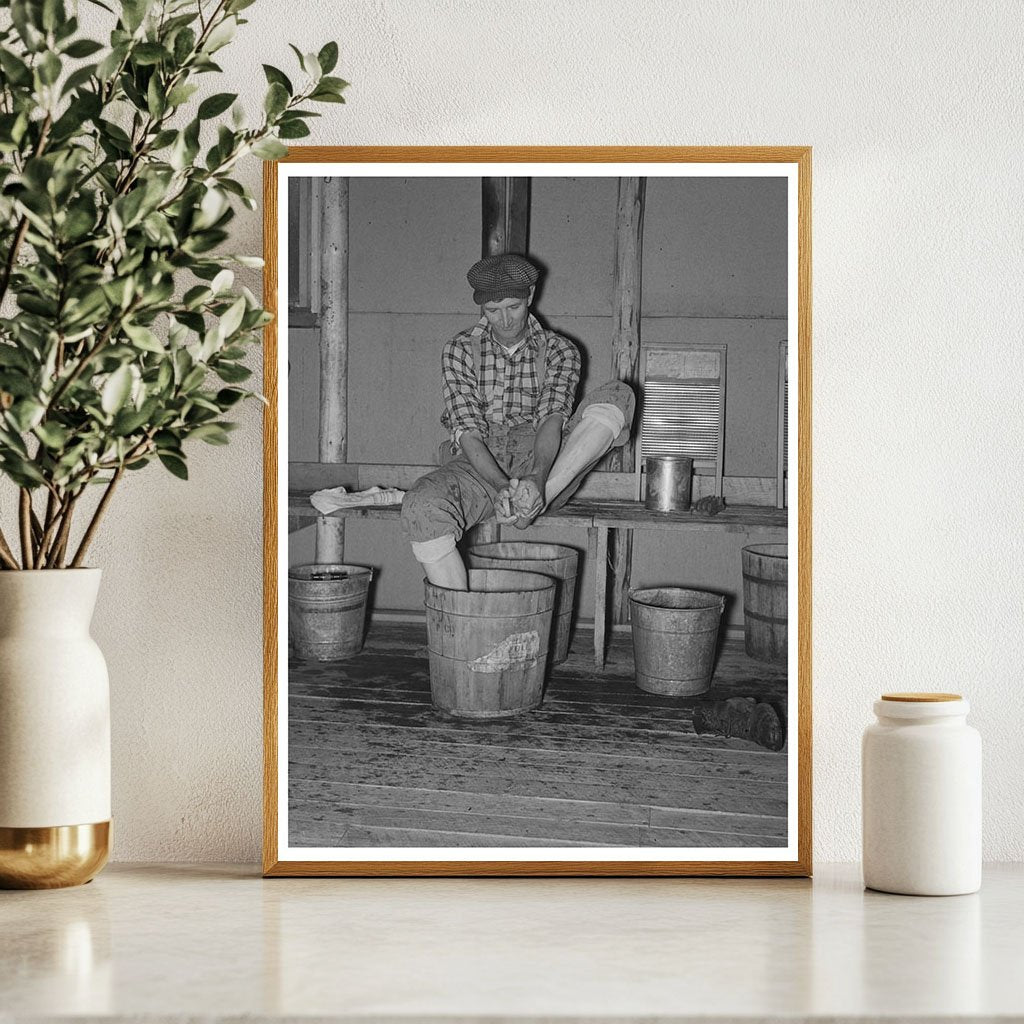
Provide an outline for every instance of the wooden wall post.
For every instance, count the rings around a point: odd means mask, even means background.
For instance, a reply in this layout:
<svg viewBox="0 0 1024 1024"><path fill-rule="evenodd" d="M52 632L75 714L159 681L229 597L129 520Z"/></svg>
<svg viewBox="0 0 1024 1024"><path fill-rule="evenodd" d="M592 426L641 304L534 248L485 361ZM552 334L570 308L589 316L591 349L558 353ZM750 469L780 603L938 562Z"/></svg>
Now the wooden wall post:
<svg viewBox="0 0 1024 1024"><path fill-rule="evenodd" d="M614 377L638 388L642 275L642 241L645 201L646 178L624 177L619 179L616 221L612 349ZM628 620L628 589L631 570L633 531L617 530L613 532L612 555L613 577L612 618L616 624ZM613 454L609 461L609 470L629 473L634 469L635 447L633 438Z"/></svg>
<svg viewBox="0 0 1024 1024"><path fill-rule="evenodd" d="M321 188L320 273L320 387L319 462L324 463L344 463L347 459L348 399L348 357L349 183L347 178L332 177L324 180ZM344 519L322 517L317 520L316 543L316 561L322 564L344 562Z"/></svg>
<svg viewBox="0 0 1024 1024"><path fill-rule="evenodd" d="M529 178L483 177L482 182L482 256L496 255L508 252L526 254L528 246L529 212Z"/></svg>
<svg viewBox="0 0 1024 1024"><path fill-rule="evenodd" d="M510 252L525 254L528 247L529 209L529 177L482 177L482 257ZM476 527L472 536L472 543L491 543L500 540L500 527L493 523L484 523Z"/></svg>

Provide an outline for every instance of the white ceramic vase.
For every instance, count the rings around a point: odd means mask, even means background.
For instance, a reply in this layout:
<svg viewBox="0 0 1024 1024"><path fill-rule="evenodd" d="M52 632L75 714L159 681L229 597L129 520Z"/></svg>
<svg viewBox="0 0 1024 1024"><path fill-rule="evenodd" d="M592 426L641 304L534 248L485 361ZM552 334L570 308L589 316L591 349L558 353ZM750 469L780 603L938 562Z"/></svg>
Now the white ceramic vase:
<svg viewBox="0 0 1024 1024"><path fill-rule="evenodd" d="M93 878L107 861L110 841L110 725L108 675L103 655L88 632L102 575L98 568L27 571L0 570L0 888L50 888L80 884Z"/></svg>
<svg viewBox="0 0 1024 1024"><path fill-rule="evenodd" d="M893 893L938 896L967 894L977 891L982 881L982 843L981 741L978 732L965 723L970 705L958 695L938 693L885 694L874 706L877 721L865 729L862 750L863 817L863 873L866 887Z"/></svg>

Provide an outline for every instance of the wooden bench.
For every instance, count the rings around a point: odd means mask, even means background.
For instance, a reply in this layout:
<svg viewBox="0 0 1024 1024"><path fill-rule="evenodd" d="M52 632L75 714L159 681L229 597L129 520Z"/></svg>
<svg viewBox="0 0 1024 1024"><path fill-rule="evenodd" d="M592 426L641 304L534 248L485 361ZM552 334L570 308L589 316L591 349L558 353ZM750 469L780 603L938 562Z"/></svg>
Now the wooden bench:
<svg viewBox="0 0 1024 1024"><path fill-rule="evenodd" d="M608 605L608 543L610 530L650 530L747 532L752 529L773 531L786 530L788 510L756 505L731 505L715 516L694 511L676 512L652 512L640 502L622 499L576 499L557 511L539 517L534 525L571 526L588 530L588 554L595 568L594 619L594 646L595 666L603 669ZM314 523L321 515L309 503L310 490L289 492L289 532ZM342 509L332 513L330 517L378 519L399 519L400 507L396 506L365 506Z"/></svg>

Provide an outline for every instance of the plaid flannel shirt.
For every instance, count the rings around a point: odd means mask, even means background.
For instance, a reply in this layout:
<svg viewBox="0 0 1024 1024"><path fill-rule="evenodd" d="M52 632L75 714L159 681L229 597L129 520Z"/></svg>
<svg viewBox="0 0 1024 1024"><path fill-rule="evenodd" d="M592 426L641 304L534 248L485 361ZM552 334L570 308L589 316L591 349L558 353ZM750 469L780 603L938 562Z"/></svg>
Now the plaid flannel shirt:
<svg viewBox="0 0 1024 1024"><path fill-rule="evenodd" d="M471 430L486 439L491 425L511 426L528 423L536 426L550 414L560 414L566 421L571 416L580 375L580 356L572 342L558 334L544 329L531 313L528 318L526 341L510 355L492 338L486 318L482 317L475 327L456 336L445 345L442 354L442 372L445 409L440 421L451 431L455 443L463 431ZM540 341L547 334L545 380L541 389L536 364ZM481 367L474 367L472 338L480 337Z"/></svg>

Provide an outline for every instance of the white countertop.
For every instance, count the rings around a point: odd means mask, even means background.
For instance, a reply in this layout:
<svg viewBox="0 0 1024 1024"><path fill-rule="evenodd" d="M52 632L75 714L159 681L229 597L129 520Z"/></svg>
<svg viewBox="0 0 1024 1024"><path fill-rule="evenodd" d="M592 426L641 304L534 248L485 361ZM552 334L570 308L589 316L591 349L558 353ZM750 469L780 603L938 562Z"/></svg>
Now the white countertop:
<svg viewBox="0 0 1024 1024"><path fill-rule="evenodd" d="M306 1017L463 1019L480 1017L621 1019L843 1018L1024 1017L1024 865L987 865L983 890L974 896L927 898L891 896L862 890L858 865L820 865L813 880L677 879L538 880L430 879L261 879L254 865L113 865L88 886L65 890L0 893L0 1022L66 1015L139 1016L157 1020Z"/></svg>

